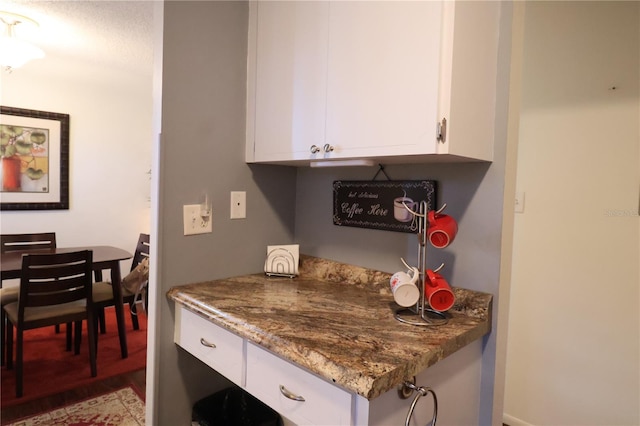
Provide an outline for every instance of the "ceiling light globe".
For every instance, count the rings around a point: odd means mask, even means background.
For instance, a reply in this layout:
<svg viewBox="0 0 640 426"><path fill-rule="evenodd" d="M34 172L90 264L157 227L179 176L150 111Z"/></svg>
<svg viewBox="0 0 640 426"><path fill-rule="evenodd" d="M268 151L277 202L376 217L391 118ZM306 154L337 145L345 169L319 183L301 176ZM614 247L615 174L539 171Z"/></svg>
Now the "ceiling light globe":
<svg viewBox="0 0 640 426"><path fill-rule="evenodd" d="M39 59L45 56L44 52L39 48L26 41L18 39L14 37L2 37L0 40L0 65L13 69L21 67L27 62L34 59Z"/></svg>

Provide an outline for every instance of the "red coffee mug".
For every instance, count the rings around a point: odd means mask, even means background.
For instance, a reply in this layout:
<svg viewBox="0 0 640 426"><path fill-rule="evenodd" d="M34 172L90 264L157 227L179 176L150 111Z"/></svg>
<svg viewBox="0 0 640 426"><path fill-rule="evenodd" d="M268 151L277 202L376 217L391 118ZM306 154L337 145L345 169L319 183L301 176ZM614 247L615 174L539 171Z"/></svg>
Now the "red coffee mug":
<svg viewBox="0 0 640 426"><path fill-rule="evenodd" d="M439 273L432 270L426 270L427 278L425 281L425 297L432 309L439 312L443 312L449 310L455 304L455 296L447 281Z"/></svg>
<svg viewBox="0 0 640 426"><path fill-rule="evenodd" d="M457 233L458 227L457 222L450 216L432 210L428 212L428 229L427 233L430 243L437 248L445 248L453 241Z"/></svg>

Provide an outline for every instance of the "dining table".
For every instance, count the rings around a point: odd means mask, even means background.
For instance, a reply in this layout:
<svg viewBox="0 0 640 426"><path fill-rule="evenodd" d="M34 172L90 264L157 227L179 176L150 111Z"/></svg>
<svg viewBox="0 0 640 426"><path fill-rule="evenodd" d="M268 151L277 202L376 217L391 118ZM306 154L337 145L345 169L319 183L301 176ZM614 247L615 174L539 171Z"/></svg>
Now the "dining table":
<svg viewBox="0 0 640 426"><path fill-rule="evenodd" d="M22 251L15 251L4 253L0 256L0 289L4 280L20 278L22 265L22 256L29 254L49 254L66 253L85 250L89 250L93 252L93 270L96 281L102 281L102 274L104 270L110 270L110 276L115 304L115 308L118 332L122 358L127 358L128 354L121 285L121 280L120 261L126 260L132 258L132 254L125 250L111 246L86 246L82 247L62 247Z"/></svg>

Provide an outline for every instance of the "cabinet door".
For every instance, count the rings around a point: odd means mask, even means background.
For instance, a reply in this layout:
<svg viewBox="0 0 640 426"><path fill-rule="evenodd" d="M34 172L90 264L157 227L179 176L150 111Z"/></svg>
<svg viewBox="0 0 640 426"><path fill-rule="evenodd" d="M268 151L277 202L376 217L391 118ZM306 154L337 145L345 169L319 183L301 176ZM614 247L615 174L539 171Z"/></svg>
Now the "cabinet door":
<svg viewBox="0 0 640 426"><path fill-rule="evenodd" d="M393 1L367 2L332 2L330 6L327 96L327 142L334 147L333 157L387 156L435 153L441 33L442 2L403 2Z"/></svg>
<svg viewBox="0 0 640 426"><path fill-rule="evenodd" d="M445 3L443 9L443 21L440 82L440 106L439 119L447 118L446 140L438 145L438 154L451 154L461 157L490 161L493 157L494 134L498 72L498 43L502 2L484 1L457 1Z"/></svg>
<svg viewBox="0 0 640 426"><path fill-rule="evenodd" d="M325 142L326 60L327 48L327 22L329 5L325 2L265 1L252 4L256 22L255 28L255 105L254 129L248 129L248 133L253 131L254 161L271 161L314 158L309 151L312 145L323 146ZM249 58L250 63L254 58Z"/></svg>

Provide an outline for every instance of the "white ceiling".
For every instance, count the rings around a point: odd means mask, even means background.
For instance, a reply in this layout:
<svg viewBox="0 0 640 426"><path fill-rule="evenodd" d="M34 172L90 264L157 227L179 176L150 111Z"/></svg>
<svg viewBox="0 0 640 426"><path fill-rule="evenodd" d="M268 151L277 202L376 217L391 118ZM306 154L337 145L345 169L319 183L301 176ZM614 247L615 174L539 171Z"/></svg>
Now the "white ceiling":
<svg viewBox="0 0 640 426"><path fill-rule="evenodd" d="M153 1L112 1L4 0L0 4L0 11L7 11L24 15L38 22L39 26L35 31L17 28L16 33L28 39L45 51L46 57L38 61L48 67L65 66L69 73L69 68L81 61L97 66L117 67L127 70L151 75L152 51Z"/></svg>

